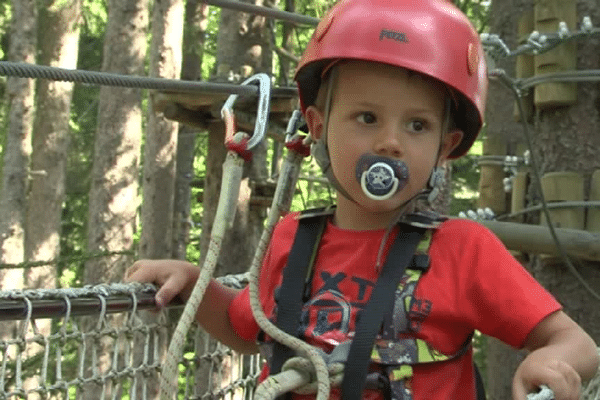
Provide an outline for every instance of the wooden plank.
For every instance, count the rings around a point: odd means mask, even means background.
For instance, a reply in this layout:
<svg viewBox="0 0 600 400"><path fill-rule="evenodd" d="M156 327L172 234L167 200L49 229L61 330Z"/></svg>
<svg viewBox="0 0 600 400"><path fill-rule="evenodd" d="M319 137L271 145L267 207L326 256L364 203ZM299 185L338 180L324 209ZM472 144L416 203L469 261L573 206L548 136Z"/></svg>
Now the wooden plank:
<svg viewBox="0 0 600 400"><path fill-rule="evenodd" d="M506 210L506 195L504 191L503 179L505 175L502 165L482 165L481 170L479 186L479 191L478 208L484 208L488 207L498 214L503 214ZM506 145L504 139L498 137L488 136L484 139L483 146L483 155L506 155Z"/></svg>
<svg viewBox="0 0 600 400"><path fill-rule="evenodd" d="M587 215L586 230L592 232L600 232L600 208L589 208L587 211ZM592 175L589 200L592 201L600 201L600 169L595 171Z"/></svg>
<svg viewBox="0 0 600 400"><path fill-rule="evenodd" d="M576 1L572 0L536 0L534 7L534 24L535 30L541 33L557 33L560 21L566 22L568 29L572 31L577 29ZM562 44L550 51L534 56L536 75L576 70L576 61L577 49L575 40ZM536 107L547 108L573 105L577 100L577 84L570 82L552 82L536 85L534 92L534 102Z"/></svg>
<svg viewBox="0 0 600 400"><path fill-rule="evenodd" d="M492 231L504 244L508 249L523 252L539 254L547 254L553 256L558 256L559 254L554 241L548 228L543 226L494 221L481 221L480 223ZM555 228L558 238L568 255L582 259L594 261L600 261L600 233L578 230L562 228Z"/></svg>
<svg viewBox="0 0 600 400"><path fill-rule="evenodd" d="M546 202L575 201L583 201L584 195L584 185L583 176L577 172L562 171L548 173L543 176L541 182ZM570 208L566 209L550 209L550 216L555 227L578 229L584 229L584 220L585 210L581 208ZM547 225L547 221L542 213L541 224Z"/></svg>

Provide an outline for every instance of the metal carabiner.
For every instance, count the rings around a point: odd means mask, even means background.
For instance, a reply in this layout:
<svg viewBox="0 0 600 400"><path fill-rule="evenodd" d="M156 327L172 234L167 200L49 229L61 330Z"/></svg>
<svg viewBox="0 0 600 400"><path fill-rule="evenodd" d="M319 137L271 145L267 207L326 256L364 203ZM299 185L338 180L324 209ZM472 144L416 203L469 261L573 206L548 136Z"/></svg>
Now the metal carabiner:
<svg viewBox="0 0 600 400"><path fill-rule="evenodd" d="M294 135L298 129L301 123L303 118L302 114L300 110L297 109L293 111L292 116L291 116L286 129L286 136L285 141L286 143L291 141Z"/></svg>
<svg viewBox="0 0 600 400"><path fill-rule="evenodd" d="M269 76L264 73L259 73L245 80L241 85L247 85L256 81L259 83L259 99L256 119L254 132L248 141L246 146L248 151L256 146L265 136L269 117L271 93L271 81ZM228 97L221 110L221 116L226 125L226 138L229 138L236 134L233 121L233 105L238 97L237 93Z"/></svg>

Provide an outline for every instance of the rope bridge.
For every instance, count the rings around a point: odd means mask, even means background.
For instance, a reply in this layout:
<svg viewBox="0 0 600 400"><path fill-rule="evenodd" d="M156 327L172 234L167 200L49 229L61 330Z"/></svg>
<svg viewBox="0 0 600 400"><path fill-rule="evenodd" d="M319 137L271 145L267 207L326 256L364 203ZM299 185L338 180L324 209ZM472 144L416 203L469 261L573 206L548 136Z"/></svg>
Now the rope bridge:
<svg viewBox="0 0 600 400"><path fill-rule="evenodd" d="M133 284L111 284L72 289L46 289L0 292L0 399L137 399L158 399L159 376L171 335L181 310L175 306L159 312L145 310L153 309L155 288L151 285ZM184 353L178 364L179 372L178 399L251 399L262 360L257 356L240 355L209 338L207 334L197 326L193 326L186 337Z"/></svg>

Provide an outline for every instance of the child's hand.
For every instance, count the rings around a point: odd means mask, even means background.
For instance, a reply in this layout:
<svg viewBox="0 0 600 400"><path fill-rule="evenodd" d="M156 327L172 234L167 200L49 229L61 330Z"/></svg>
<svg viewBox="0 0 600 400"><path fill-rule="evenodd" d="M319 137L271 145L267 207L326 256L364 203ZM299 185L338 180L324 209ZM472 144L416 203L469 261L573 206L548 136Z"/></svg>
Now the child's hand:
<svg viewBox="0 0 600 400"><path fill-rule="evenodd" d="M188 262L177 260L137 260L125 273L124 282L139 282L156 284L159 288L155 298L158 307L161 308L167 305L178 295L182 300L188 300L199 274L199 268Z"/></svg>
<svg viewBox="0 0 600 400"><path fill-rule="evenodd" d="M542 384L547 385L554 393L554 400L578 400L580 395L581 387L581 379L578 373L572 366L565 362L560 360L550 358L545 356L545 351L531 353L521 364L516 371L513 381L513 400L523 400L527 399L527 394L537 392Z"/></svg>

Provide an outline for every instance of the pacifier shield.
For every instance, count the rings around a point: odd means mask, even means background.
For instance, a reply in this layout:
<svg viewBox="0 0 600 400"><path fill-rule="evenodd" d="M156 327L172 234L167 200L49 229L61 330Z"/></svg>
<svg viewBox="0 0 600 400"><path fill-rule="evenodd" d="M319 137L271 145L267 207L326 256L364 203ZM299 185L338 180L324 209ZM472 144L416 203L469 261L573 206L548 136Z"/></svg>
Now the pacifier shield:
<svg viewBox="0 0 600 400"><path fill-rule="evenodd" d="M384 200L390 197L398 191L404 188L408 180L408 168L404 162L376 155L366 154L359 159L356 169L356 176L365 194L372 199Z"/></svg>

